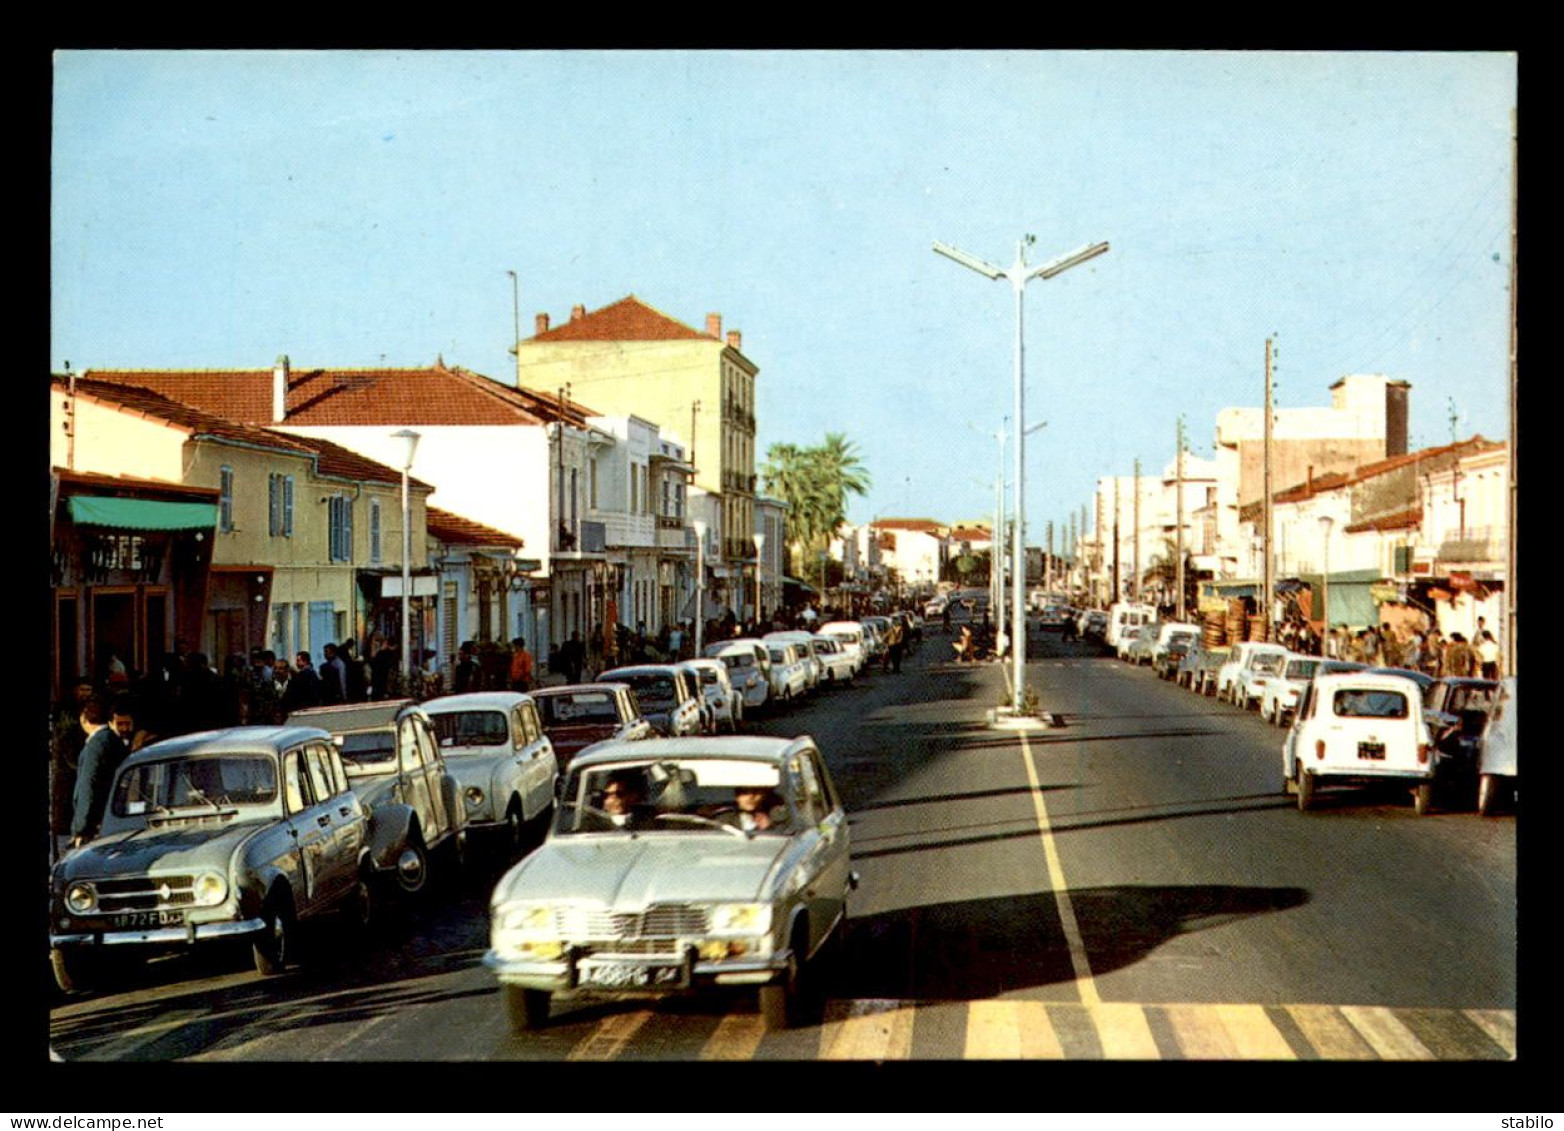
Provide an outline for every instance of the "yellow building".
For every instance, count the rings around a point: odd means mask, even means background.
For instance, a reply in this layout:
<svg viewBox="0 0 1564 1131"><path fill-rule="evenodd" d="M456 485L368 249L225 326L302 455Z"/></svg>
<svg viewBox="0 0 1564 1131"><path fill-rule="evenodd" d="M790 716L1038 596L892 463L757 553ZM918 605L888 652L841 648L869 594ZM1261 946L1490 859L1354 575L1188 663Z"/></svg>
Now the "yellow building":
<svg viewBox="0 0 1564 1131"><path fill-rule="evenodd" d="M708 314L704 334L662 313L632 295L591 313L576 305L568 322L551 327L548 314L537 314L535 337L517 343L518 387L586 402L603 415L634 415L659 425L662 436L683 439L695 471L692 487L717 499L720 530L712 530L712 541L720 550L720 561L713 564L719 589L730 588L735 599L742 564L754 561L755 445L755 379L759 368L743 354L738 330L723 335L720 314Z"/></svg>

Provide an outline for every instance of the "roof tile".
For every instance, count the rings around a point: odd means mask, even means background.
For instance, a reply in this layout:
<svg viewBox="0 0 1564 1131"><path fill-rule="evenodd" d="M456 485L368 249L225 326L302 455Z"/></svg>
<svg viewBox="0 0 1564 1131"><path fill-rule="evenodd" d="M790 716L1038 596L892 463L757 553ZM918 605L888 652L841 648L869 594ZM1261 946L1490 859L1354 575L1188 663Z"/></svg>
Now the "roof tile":
<svg viewBox="0 0 1564 1131"><path fill-rule="evenodd" d="M531 342L594 341L717 340L653 308L632 294L614 303L559 325L534 336Z"/></svg>

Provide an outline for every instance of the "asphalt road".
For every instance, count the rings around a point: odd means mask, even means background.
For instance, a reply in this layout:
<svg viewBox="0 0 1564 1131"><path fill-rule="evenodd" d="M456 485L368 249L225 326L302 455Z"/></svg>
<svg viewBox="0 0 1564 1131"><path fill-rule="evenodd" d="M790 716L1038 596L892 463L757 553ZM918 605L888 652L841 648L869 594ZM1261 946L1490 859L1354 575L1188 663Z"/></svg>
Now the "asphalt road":
<svg viewBox="0 0 1564 1131"><path fill-rule="evenodd" d="M1516 1055L1516 820L1442 811L1418 819L1405 792L1340 794L1302 815L1280 789L1281 732L1234 707L1184 691L1081 645L1038 637L1027 681L1065 725L1024 736L989 728L984 713L1008 698L1000 666L947 663L949 644L936 630L898 674L877 672L749 728L762 733L815 735L851 816L853 860L863 879L823 1025L765 1034L752 993L656 1001L558 1001L549 1027L519 1039L508 1035L492 976L478 963L487 943L487 896L504 862L484 859L427 906L395 913L360 950L326 929L315 937L313 962L276 979L259 978L238 952L177 956L130 971L108 993L56 1001L50 1016L50 1046L66 1060L382 1060L1159 1059L1496 1060Z"/></svg>

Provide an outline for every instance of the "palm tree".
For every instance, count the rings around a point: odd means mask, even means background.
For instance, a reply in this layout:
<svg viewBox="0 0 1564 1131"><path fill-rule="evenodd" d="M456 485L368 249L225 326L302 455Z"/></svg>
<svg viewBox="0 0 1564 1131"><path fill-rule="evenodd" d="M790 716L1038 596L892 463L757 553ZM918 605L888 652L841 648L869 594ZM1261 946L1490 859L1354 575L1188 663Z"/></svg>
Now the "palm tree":
<svg viewBox="0 0 1564 1131"><path fill-rule="evenodd" d="M787 443L774 443L767 451L767 461L761 471L766 490L787 503L786 530L789 544L809 555L824 550L846 518L846 501L848 493L865 495L871 479L862 464L855 445L840 433L828 433L822 445L806 448Z"/></svg>

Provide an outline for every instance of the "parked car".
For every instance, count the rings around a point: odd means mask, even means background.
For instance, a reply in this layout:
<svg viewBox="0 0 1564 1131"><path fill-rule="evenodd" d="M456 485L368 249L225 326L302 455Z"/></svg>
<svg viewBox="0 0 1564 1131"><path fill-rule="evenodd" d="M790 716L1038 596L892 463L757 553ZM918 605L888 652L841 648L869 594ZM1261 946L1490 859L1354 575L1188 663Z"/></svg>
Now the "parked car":
<svg viewBox="0 0 1564 1131"><path fill-rule="evenodd" d="M699 673L700 689L715 720L714 732L725 729L731 733L737 733L743 722L743 711L742 697L736 694L729 678L729 669L721 659L704 657L687 662Z"/></svg>
<svg viewBox="0 0 1564 1131"><path fill-rule="evenodd" d="M1282 645L1256 641L1243 641L1231 645L1227 661L1218 672L1216 683L1216 697L1238 705L1240 691L1239 678L1241 674L1253 672L1256 657L1270 657L1285 656L1287 651ZM1267 664L1275 664L1275 659L1267 659Z"/></svg>
<svg viewBox="0 0 1564 1131"><path fill-rule="evenodd" d="M817 635L828 636L837 641L842 651L853 659L855 675L867 662L867 654L863 626L857 622L847 621L835 621L821 625Z"/></svg>
<svg viewBox="0 0 1564 1131"><path fill-rule="evenodd" d="M1162 652L1176 639L1184 639L1188 641L1198 641L1201 636L1200 626L1185 622L1170 621L1158 624L1156 639L1152 647L1149 663L1155 668Z"/></svg>
<svg viewBox="0 0 1564 1131"><path fill-rule="evenodd" d="M1300 812L1310 809L1322 784L1399 781L1412 787L1415 811L1421 816L1431 807L1434 772L1431 739L1421 712L1421 692L1415 681L1402 676L1361 671L1316 676L1307 688L1283 747L1283 775L1286 792L1296 794Z"/></svg>
<svg viewBox="0 0 1564 1131"><path fill-rule="evenodd" d="M378 877L393 881L404 895L420 895L430 883L433 858L444 855L444 867L453 873L460 868L465 856L465 807L461 785L445 764L429 715L414 700L387 700L298 710L288 716L289 725L317 726L329 733L340 752L351 786L367 810L372 863Z"/></svg>
<svg viewBox="0 0 1564 1131"><path fill-rule="evenodd" d="M772 641L767 644L770 654L773 700L785 704L804 697L807 691L807 671L797 644L782 641Z"/></svg>
<svg viewBox="0 0 1564 1131"><path fill-rule="evenodd" d="M859 667L853 656L845 651L834 637L821 634L816 637L814 645L824 666L826 682L833 685L850 684Z"/></svg>
<svg viewBox="0 0 1564 1131"><path fill-rule="evenodd" d="M1217 680L1220 673L1228 662L1230 649L1223 647L1208 648L1203 646L1197 654L1197 659L1191 667L1188 686L1198 694L1205 696L1212 696L1216 694Z"/></svg>
<svg viewBox="0 0 1564 1131"><path fill-rule="evenodd" d="M541 724L553 747L558 767L557 786L561 784L572 759L580 752L598 743L614 740L635 741L654 736L654 726L643 716L630 684L600 681L593 683L544 687L530 693L539 711Z"/></svg>
<svg viewBox="0 0 1564 1131"><path fill-rule="evenodd" d="M820 1017L819 960L843 937L849 889L857 884L850 866L848 820L815 742L808 736L790 739L748 737L611 744L579 757L573 765L549 840L500 878L491 901L491 944L483 962L496 974L512 1029L521 1032L547 1023L555 996L576 993L643 996L727 987L758 987L764 1022L779 1028ZM744 829L740 806L765 814L766 830ZM641 797L625 813L623 795L627 789Z"/></svg>
<svg viewBox="0 0 1564 1131"><path fill-rule="evenodd" d="M1239 668L1233 677L1229 698L1234 704L1246 710L1256 706L1268 680L1280 677L1292 652L1279 645L1271 645L1266 647L1257 647L1248 654L1248 658Z"/></svg>
<svg viewBox="0 0 1564 1131"><path fill-rule="evenodd" d="M1262 718L1280 728L1295 710L1304 689L1323 663L1319 657L1290 653L1280 673L1261 680L1260 711Z"/></svg>
<svg viewBox="0 0 1564 1131"><path fill-rule="evenodd" d="M1101 641L1107 631L1108 621L1106 612L1099 610L1088 610L1078 620L1078 632L1083 637L1092 637Z"/></svg>
<svg viewBox="0 0 1564 1131"><path fill-rule="evenodd" d="M1171 680L1175 678L1183 661L1197 646L1197 639L1192 636L1180 634L1175 636L1161 651L1153 661L1153 667L1160 679Z"/></svg>
<svg viewBox="0 0 1564 1131"><path fill-rule="evenodd" d="M1128 661L1137 642L1145 635L1149 640L1152 632L1148 626L1136 626L1122 630L1115 645L1115 652L1118 659Z"/></svg>
<svg viewBox="0 0 1564 1131"><path fill-rule="evenodd" d="M712 702L705 694L702 688L701 672L692 661L680 660L671 664L683 674L697 705L699 718L697 733L703 735L716 735L719 725L716 711Z"/></svg>
<svg viewBox="0 0 1564 1131"><path fill-rule="evenodd" d="M1155 625L1144 626L1136 632L1124 658L1136 666L1148 665L1152 663L1159 638Z"/></svg>
<svg viewBox="0 0 1564 1131"><path fill-rule="evenodd" d="M813 634L802 630L764 633L761 640L769 645L781 642L792 644L796 646L798 658L803 665L805 674L805 689L807 693L815 693L824 679L824 666L813 646Z"/></svg>
<svg viewBox="0 0 1564 1131"><path fill-rule="evenodd" d="M529 695L504 690L437 697L424 703L447 766L461 788L468 831L496 837L512 854L524 848L532 831L546 828L555 797L558 764L552 741L543 728L535 700Z"/></svg>
<svg viewBox="0 0 1564 1131"><path fill-rule="evenodd" d="M116 771L99 837L59 860L51 875L50 954L56 981L65 993L89 989L103 971L106 954L141 957L240 940L249 942L255 969L267 975L280 973L294 958L296 928L333 913L360 927L370 914L369 840L363 806L351 787L342 758L326 732L309 726L231 728L168 739L129 755Z"/></svg>
<svg viewBox="0 0 1564 1131"><path fill-rule="evenodd" d="M1518 753L1517 685L1515 676L1500 680L1500 688L1486 724L1478 761L1478 812L1484 816L1493 814L1508 794L1510 800L1517 799Z"/></svg>
<svg viewBox="0 0 1564 1131"><path fill-rule="evenodd" d="M674 737L699 734L702 728L701 696L687 673L678 665L659 664L628 666L605 671L598 676L597 683L623 683L630 687L643 715L659 736Z"/></svg>
<svg viewBox="0 0 1564 1131"><path fill-rule="evenodd" d="M1107 622L1104 635L1105 642L1108 646L1117 648L1123 633L1128 629L1138 628L1152 622L1156 616L1156 611L1152 606L1119 602L1115 602L1107 612Z"/></svg>
<svg viewBox="0 0 1564 1131"><path fill-rule="evenodd" d="M1062 631L1069 616L1069 611L1066 607L1056 604L1044 604L1039 617L1039 628L1043 631Z"/></svg>
<svg viewBox="0 0 1564 1131"><path fill-rule="evenodd" d="M761 640L739 639L709 645L706 649L707 656L721 660L728 667L730 683L743 696L743 711L761 711L771 700L770 655L767 647Z"/></svg>
<svg viewBox="0 0 1564 1131"><path fill-rule="evenodd" d="M1479 789L1478 760L1488 717L1498 696L1498 681L1453 677L1435 679L1424 691L1423 712L1434 741L1436 764L1436 779L1441 787L1475 805Z"/></svg>

